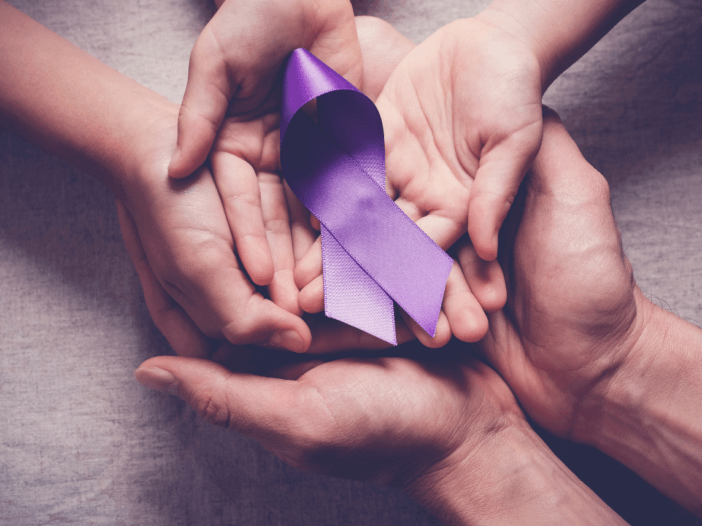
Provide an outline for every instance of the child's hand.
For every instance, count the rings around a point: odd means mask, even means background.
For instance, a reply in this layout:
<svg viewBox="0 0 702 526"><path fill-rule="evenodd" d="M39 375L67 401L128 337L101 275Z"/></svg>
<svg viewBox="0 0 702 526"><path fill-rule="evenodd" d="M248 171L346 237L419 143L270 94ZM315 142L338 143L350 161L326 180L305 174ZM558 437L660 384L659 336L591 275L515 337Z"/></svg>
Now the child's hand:
<svg viewBox="0 0 702 526"><path fill-rule="evenodd" d="M525 174L538 150L542 137L541 75L538 61L524 44L497 27L478 18L456 21L438 31L407 56L390 78L377 102L386 129L388 189L403 209L443 248L449 248L467 230L479 256L489 262L497 256L497 234Z"/></svg>
<svg viewBox="0 0 702 526"><path fill-rule="evenodd" d="M177 148L171 160L168 173L173 177L180 178L188 176L204 162L226 115L248 118L255 117L273 109L280 103L279 80L281 67L290 52L299 47L305 47L355 85L359 86L363 72L362 59L356 32L352 7L348 0L251 0L226 0L211 20L200 35L191 54L188 82L179 114Z"/></svg>
<svg viewBox="0 0 702 526"><path fill-rule="evenodd" d="M123 205L118 206L125 243L139 274L148 307L156 324L165 335L177 353L207 357L210 351L208 338L226 339L234 343L259 343L301 352L308 348L311 340L309 328L297 314L296 294L291 313L259 294L240 265L221 199L212 176L204 166L188 179L179 181L167 178L167 163L176 141L177 111L173 108L160 115L145 135L149 139L141 142L144 151L139 177L124 188L122 197ZM262 216L280 212L274 199L263 201ZM278 281L271 284L271 296L278 295ZM254 141L250 148L261 147L261 143ZM252 149L245 149L243 153L251 155ZM291 301L280 301L287 306Z"/></svg>

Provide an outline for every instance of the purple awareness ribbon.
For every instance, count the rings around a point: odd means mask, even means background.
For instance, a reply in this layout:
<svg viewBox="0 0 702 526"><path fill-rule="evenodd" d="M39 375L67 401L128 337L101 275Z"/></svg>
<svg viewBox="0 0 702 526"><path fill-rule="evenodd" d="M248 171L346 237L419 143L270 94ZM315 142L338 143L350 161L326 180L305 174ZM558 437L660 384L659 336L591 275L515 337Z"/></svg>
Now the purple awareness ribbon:
<svg viewBox="0 0 702 526"><path fill-rule="evenodd" d="M435 334L446 284L453 260L397 206L385 191L385 155L382 122L374 103L338 74L307 51L301 48L294 50L287 62L284 76L280 131L281 143L281 165L284 178L297 197L321 223L323 263L325 314L396 345L393 300L431 336ZM317 123L300 109L315 97L317 101Z"/></svg>

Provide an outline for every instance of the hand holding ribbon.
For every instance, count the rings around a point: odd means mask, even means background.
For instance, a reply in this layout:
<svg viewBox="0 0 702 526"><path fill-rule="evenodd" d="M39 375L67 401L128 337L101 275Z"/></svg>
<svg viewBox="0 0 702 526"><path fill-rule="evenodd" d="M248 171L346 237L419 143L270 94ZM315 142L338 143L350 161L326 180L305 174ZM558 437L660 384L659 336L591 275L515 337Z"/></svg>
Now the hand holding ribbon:
<svg viewBox="0 0 702 526"><path fill-rule="evenodd" d="M445 285L453 264L452 260L394 204L385 192L383 133L380 117L372 102L341 77L305 50L294 51L286 66L281 124L281 164L285 178L297 196L321 222L325 289L325 306L327 315L355 326L391 343L395 343L392 298L432 337L435 333ZM300 109L308 102L317 98L317 124Z"/></svg>

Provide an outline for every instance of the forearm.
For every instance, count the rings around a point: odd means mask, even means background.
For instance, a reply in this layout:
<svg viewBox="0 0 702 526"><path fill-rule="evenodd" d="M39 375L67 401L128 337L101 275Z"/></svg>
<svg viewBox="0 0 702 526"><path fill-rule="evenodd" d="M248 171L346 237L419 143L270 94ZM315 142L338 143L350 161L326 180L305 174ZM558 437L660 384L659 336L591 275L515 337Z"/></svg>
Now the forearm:
<svg viewBox="0 0 702 526"><path fill-rule="evenodd" d="M478 16L500 27L521 40L532 49L541 66L543 92L564 71L584 54L624 17L645 0L495 0L492 4Z"/></svg>
<svg viewBox="0 0 702 526"><path fill-rule="evenodd" d="M84 169L117 191L124 180L136 172L143 136L149 125L149 119L154 119L170 105L166 100L134 81L110 68L9 5L0 1L0 116L0 124L55 154Z"/></svg>
<svg viewBox="0 0 702 526"><path fill-rule="evenodd" d="M480 448L473 451L456 466L434 472L417 480L407 492L448 525L520 525L524 524L557 525L603 525L627 524L573 474L549 449L525 422L521 426L509 427L498 432Z"/></svg>
<svg viewBox="0 0 702 526"><path fill-rule="evenodd" d="M621 368L599 393L599 409L590 420L590 434L586 440L635 471L665 494L698 515L702 517L702 330L651 303L639 293L642 332L628 358Z"/></svg>

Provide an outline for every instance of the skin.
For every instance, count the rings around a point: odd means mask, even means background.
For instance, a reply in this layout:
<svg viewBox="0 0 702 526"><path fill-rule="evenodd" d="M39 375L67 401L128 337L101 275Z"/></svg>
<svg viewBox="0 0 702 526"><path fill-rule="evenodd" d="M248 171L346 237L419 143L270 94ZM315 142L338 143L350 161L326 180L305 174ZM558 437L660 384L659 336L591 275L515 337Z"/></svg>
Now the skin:
<svg viewBox="0 0 702 526"><path fill-rule="evenodd" d="M551 453L530 428L505 381L472 354L470 347L455 341L455 345L428 353L416 344L369 355L321 356L317 359L239 349L230 353L222 365L203 360L165 356L148 359L134 374L145 386L178 395L210 422L252 436L285 461L303 469L336 476L365 479L401 487L449 524L624 524L619 518L585 487ZM548 117L544 148L530 177L523 216L515 221L519 231L542 231L544 223L552 224L554 240L572 229L573 221L550 221L554 209L539 200L543 186L548 186L547 198L562 206L563 219L570 215L579 217L583 211L564 178L588 188L592 173L584 169L571 173L571 152L561 146L570 139L556 117ZM538 258L554 257L554 250L539 237L524 237L515 244ZM526 291L540 285L540 274L532 272L526 259L515 259L515 267ZM617 228L600 233L608 244L618 245ZM611 211L603 204L602 213L613 226ZM579 228L590 230L590 224L580 223ZM582 252L579 257L586 260L591 254ZM558 244L566 256L568 247Z"/></svg>
<svg viewBox="0 0 702 526"><path fill-rule="evenodd" d="M390 76L377 101L386 136L387 191L401 208L442 248L448 249L474 224L477 230L490 230L489 239L484 242L471 232L471 237L485 259L495 259L497 246L490 256L485 248L493 240L522 178L538 149L541 138L541 89L538 63L519 41L476 19L466 19L447 25L411 51ZM301 305L304 310L315 312L322 307L321 248L318 243L296 268L296 280L301 289ZM479 302L486 311L498 310L504 303L501 272L497 263L492 263L483 275L492 282L492 292ZM469 220L469 213L481 218L482 224L477 219Z"/></svg>
<svg viewBox="0 0 702 526"><path fill-rule="evenodd" d="M181 243L161 227L158 216L149 217L125 196L125 204L137 217L150 265L169 296L184 310L206 337L242 343L258 341L298 351L310 348L309 331L282 311L295 315L323 310L320 243L311 245L313 223L279 179L275 109L277 97L275 74L289 51L298 46L307 47L358 86L364 80L361 48L349 4L340 0L321 4L308 0L291 3L271 0L253 5L225 2L202 34L192 54L188 86L179 113L178 138L168 171L173 178L188 175L210 155L210 166L223 201L230 235L221 228L221 213L207 228L215 239L193 238L183 243L207 244L210 264L223 265L223 269L201 268L207 263L189 260L185 252L167 250ZM377 102L385 123L387 142L388 191L405 211L445 249L454 243L467 227L477 254L486 261L495 258L497 231L540 141L540 94L554 77L588 48L637 3L600 0L593 9L580 3L545 2L535 8L499 0L478 17L450 24L410 53L385 83L374 81L372 68L365 81L386 87ZM403 317L413 334L428 346L444 345L452 333L466 342L480 339L488 328L483 310L493 313L505 303L505 292L501 270L497 264L480 265L468 287L455 266L447 286L446 299L435 337L430 339L410 318ZM377 347L379 343L342 328L324 325L317 349L328 349L329 335L339 331L349 336L340 341ZM260 20L278 39L260 41L249 20ZM281 312L257 295L252 284L267 285L267 295ZM546 32L553 19L562 20L567 31ZM221 292L225 282L237 283L229 301ZM205 216L221 209L210 195ZM144 181L163 167L148 168ZM224 255L229 244L238 258ZM297 262L293 283L290 269ZM287 231L292 235L292 257ZM159 246L161 239L168 239L166 247ZM523 15L526 24L515 23ZM181 232L193 232L188 225Z"/></svg>
<svg viewBox="0 0 702 526"><path fill-rule="evenodd" d="M271 198L269 183L256 184L256 175L267 180L263 173L277 173L276 124L271 125L271 116L280 105L279 72L290 52L299 47L309 49L355 85L360 87L363 79L363 63L351 4L346 0L319 2L313 0L244 2L237 0L217 2L218 10L199 36L191 54L188 81L179 113L177 142L168 169L169 176L179 179L189 176L210 157L240 259L254 284L264 286L280 280L280 266L288 263L275 244L281 232L268 230L272 222L284 220L288 208L285 200L278 200L279 210L264 216L262 200ZM241 127L253 135L240 146L232 135L244 136L232 123L237 121L259 123ZM288 310L297 312L300 308L291 305L292 295L275 293L272 299ZM216 177L225 170L237 174L237 178ZM284 284L274 283L272 289L277 291L291 284L283 280ZM302 251L305 241L298 241L297 248ZM241 160L223 154L238 155Z"/></svg>
<svg viewBox="0 0 702 526"><path fill-rule="evenodd" d="M307 312L320 312L323 308L321 281L321 254L319 261L319 294L306 293L298 297L299 282L293 280L291 268L310 252L310 246L318 234L310 231L313 221L280 178L279 153L279 115L276 109L255 117L229 117L224 120L209 156L214 178L220 193L239 257L255 283L261 284L266 262L266 251L270 250L274 264L274 279L267 281L270 299L290 312L301 315L299 305ZM403 312L403 320L413 334L426 345L433 347L444 345L453 334L466 341L476 341L486 333L487 323L483 308L494 310L504 303L502 290L476 298L466 284L459 267L455 265L446 288L444 307L435 335L431 337ZM364 59L368 64L365 68L364 83L369 86L371 97L376 96L387 77L412 44L386 24L382 25L360 17L358 24ZM376 339L357 336L337 325L338 329L348 334L357 345L376 347L383 345ZM330 349L323 338L313 347L314 352ZM311 296L316 303L313 308L308 304ZM407 203L400 198L397 202L402 207ZM498 268L493 274L501 279ZM347 348L347 343L342 343L341 348ZM262 207L266 199L266 212Z"/></svg>
<svg viewBox="0 0 702 526"><path fill-rule="evenodd" d="M112 188L123 205L122 217L130 217L138 238L131 245L141 247L136 263L146 269L147 299L156 297L151 290L166 291L162 301L148 303L160 327L178 325L179 331L164 330L176 352L200 356L208 355L212 339L228 339L235 343L256 342L304 352L312 341L309 329L299 316L280 307L257 292L239 263L221 199L209 170L205 167L186 181L168 179L167 166L176 142L178 106L109 68L4 2L0 2L0 44L4 51L0 66L0 120L4 126L85 170ZM48 78L53 79L47 89L35 89ZM99 108L100 119L95 118L95 108Z"/></svg>
<svg viewBox="0 0 702 526"><path fill-rule="evenodd" d="M167 335L170 327L177 327L177 336L169 339L178 353L191 353L188 342L199 341L197 356L212 356L223 338L234 343L257 342L291 350L317 353L362 348L382 348L388 344L345 325L326 319L300 319L299 292L293 278L293 269L301 254L307 253L317 234L311 228L309 215L294 197L281 179L279 165L279 115L276 110L244 122L232 117L225 120L210 154L210 170L205 169L182 181L164 179L165 159L173 147L174 127L172 106L158 118L159 129L151 130L148 144L154 145L146 164L145 177L127 191L119 210L124 239L140 276L147 304L157 326ZM456 263L447 284L444 304L436 335L432 338L411 320L398 323L399 342L418 337L426 345L436 347L444 345L454 333L467 340L478 340L487 330L487 319ZM365 79L370 89L377 91L411 44L387 24L363 16L358 22L362 42L384 42L388 48L364 46L364 58L369 60ZM241 215L262 218L274 264L274 277L266 288L266 295L272 302L262 297L248 280L239 261L246 261L234 240L236 234L251 235L248 224L233 219ZM197 275L211 286L202 291L188 282L189 275ZM228 320L218 320L200 306L213 307L231 316ZM226 256L231 267L233 250L238 256L235 268L222 269ZM216 203L212 187L213 182L222 200ZM185 237L192 240L186 247L181 244ZM306 322L315 333L313 343ZM198 216L187 210L192 207L200 212ZM206 249L211 251L211 257L202 257ZM196 243L206 246L191 250ZM227 327L227 332L217 330L220 326ZM179 274L184 267L190 274ZM145 206L148 200L158 205Z"/></svg>
<svg viewBox="0 0 702 526"><path fill-rule="evenodd" d="M528 181L523 217L517 227L519 211L515 211L503 235L504 257L502 263L508 283L508 301L505 309L490 315L490 330L480 344L487 357L506 375L510 384L538 422L560 436L573 436L579 412L595 382L604 378L623 360L627 352L626 342L638 334L636 289L630 265L624 256L617 227L611 212L608 186L603 176L586 163L576 146L552 112L546 112L548 125L554 129L554 139L543 147L549 150L559 149L559 156L552 155L553 166L533 165L534 175ZM472 267L478 260L470 244L459 248L459 259L467 277L472 274ZM556 171L560 176L544 181L537 176L546 171Z"/></svg>
<svg viewBox="0 0 702 526"><path fill-rule="evenodd" d="M542 134L541 97L552 81L608 32L616 23L641 2L637 0L547 1L497 0L476 17L452 22L439 30L409 53L392 74L377 101L384 125L387 143L387 190L405 212L411 217L443 248L449 248L467 231L476 254L485 261L494 261L498 253L498 232L516 196L521 182L540 146ZM301 290L301 307L308 312L317 312L322 309L321 248L317 244L296 269L296 280ZM488 313L498 309L504 304L501 272L496 265L482 265L482 284L489 297L479 302Z"/></svg>
<svg viewBox="0 0 702 526"><path fill-rule="evenodd" d="M545 142L526 182L524 195L505 226L502 262L508 285L508 302L504 309L490 315L490 331L479 344L482 354L506 381L527 413L544 428L559 436L596 447L631 468L665 494L698 515L702 515L702 412L698 404L702 396L702 330L652 304L635 285L631 266L623 253L619 232L611 212L609 189L604 177L586 162L554 113L547 110L544 120L549 142ZM469 282L482 262L468 242L459 248L459 260Z"/></svg>
<svg viewBox="0 0 702 526"><path fill-rule="evenodd" d="M507 382L520 404L538 423L557 435L590 444L622 462L692 512L702 515L702 413L698 404L702 396L702 330L649 303L636 288L611 210L608 185L602 176L585 161L555 114L546 110L543 145L501 238L510 299L503 310L492 314L490 332L476 347L500 375L473 359L469 347L433 351L431 355L412 347L397 348L397 353L290 361L284 356L265 356L256 351L230 353L225 367L205 361L171 357L151 358L136 371L136 378L145 385L179 395L210 421L246 433L295 466L333 475L367 479L400 486L450 524L571 523L616 524L621 522L575 481L533 435L503 382ZM465 239L457 251L463 270L472 277L484 263Z"/></svg>

